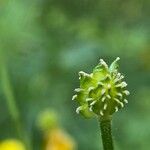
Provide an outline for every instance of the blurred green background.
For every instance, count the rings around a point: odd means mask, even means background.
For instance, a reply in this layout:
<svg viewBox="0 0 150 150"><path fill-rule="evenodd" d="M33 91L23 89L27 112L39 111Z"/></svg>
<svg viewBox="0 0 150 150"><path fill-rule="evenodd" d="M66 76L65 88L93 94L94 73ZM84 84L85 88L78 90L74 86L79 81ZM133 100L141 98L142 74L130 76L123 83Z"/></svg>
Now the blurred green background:
<svg viewBox="0 0 150 150"><path fill-rule="evenodd" d="M150 45L150 0L127 0L125 1L119 0L43 0L0 0L0 87L0 140L7 138L18 138L15 121L18 112L14 112L12 100L15 100L20 116L20 120L24 127L24 131L32 143L34 150L41 150L42 138L41 132L37 128L36 119L39 112L48 108L56 110L58 114L61 126L74 138L78 145L78 150L102 150L102 146L100 137L98 124L95 119L91 120L87 120L76 114L75 111L77 104L71 101L74 88L78 87L78 71L82 70L86 72L91 72L93 67L97 64L101 57L109 63L118 56L121 58L120 65L120 70L125 76L131 93L128 106L114 115L113 126L113 132L116 148L119 150L149 150L150 144L150 116Z"/></svg>

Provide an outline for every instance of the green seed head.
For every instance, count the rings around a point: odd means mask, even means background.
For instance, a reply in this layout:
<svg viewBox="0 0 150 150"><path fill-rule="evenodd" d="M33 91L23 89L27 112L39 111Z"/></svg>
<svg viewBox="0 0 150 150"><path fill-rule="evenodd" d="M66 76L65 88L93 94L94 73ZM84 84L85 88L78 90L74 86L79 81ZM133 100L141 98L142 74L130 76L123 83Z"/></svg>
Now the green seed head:
<svg viewBox="0 0 150 150"><path fill-rule="evenodd" d="M76 94L72 97L72 100L74 100L78 102L79 106L76 110L76 112L82 114L84 117L89 118L93 116L95 114L101 117L106 117L106 118L110 116L115 112L124 107L125 103L129 103L128 102L126 98L130 93L126 89L127 83L123 81L124 77L121 73L118 72L118 65L117 63L120 58L118 57L108 68L108 65L103 61L105 60L100 59L100 63L96 66L91 74L88 74L82 71L79 72L80 87L76 89L75 90Z"/></svg>

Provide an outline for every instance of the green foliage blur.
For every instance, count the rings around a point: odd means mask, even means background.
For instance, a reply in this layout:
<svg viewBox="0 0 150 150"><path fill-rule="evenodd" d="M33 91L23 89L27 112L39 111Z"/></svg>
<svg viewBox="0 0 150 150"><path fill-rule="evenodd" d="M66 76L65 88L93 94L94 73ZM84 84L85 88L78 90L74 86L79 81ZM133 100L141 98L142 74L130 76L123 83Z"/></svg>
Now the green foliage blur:
<svg viewBox="0 0 150 150"><path fill-rule="evenodd" d="M78 150L102 150L102 146L99 128L98 124L95 119L91 120L87 120L76 114L75 111L77 104L71 100L74 88L78 87L78 71L82 70L89 73L91 72L93 67L97 64L100 58L102 58L109 63L118 56L121 58L120 63L120 70L125 76L131 94L129 97L129 104L123 109L114 115L113 122L113 132L116 150L149 150L150 144L149 140L150 138L150 116L150 45L150 21L149 17L150 11L150 0L128 0L124 1L120 0L44 0L0 0L0 140L7 138L18 138L17 129L19 129L15 123L15 119L19 118L27 137L32 144L34 150L40 150L42 143L42 133L38 130L36 122L37 115L43 110L48 109L53 109L57 111L61 126L74 138L78 145ZM13 102L14 99L19 110L16 111Z"/></svg>

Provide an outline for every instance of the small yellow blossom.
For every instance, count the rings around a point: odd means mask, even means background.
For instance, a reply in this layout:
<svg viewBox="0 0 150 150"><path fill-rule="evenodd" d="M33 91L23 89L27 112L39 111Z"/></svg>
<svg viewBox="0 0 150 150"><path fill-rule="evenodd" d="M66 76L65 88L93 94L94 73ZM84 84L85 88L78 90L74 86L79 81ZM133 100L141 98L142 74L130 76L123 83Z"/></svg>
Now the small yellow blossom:
<svg viewBox="0 0 150 150"><path fill-rule="evenodd" d="M50 132L47 137L47 139L46 150L75 150L76 148L74 140L66 133L62 130L60 129L55 129L51 131Z"/></svg>
<svg viewBox="0 0 150 150"><path fill-rule="evenodd" d="M21 141L13 139L9 139L5 140L1 142L0 143L0 150L25 150L25 146L24 145Z"/></svg>

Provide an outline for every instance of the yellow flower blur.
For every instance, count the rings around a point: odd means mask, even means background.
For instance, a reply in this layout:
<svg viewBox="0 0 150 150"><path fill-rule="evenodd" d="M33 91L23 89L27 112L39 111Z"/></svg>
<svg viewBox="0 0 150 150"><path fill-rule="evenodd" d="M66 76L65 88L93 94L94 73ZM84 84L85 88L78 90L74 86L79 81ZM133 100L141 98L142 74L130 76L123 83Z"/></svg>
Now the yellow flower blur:
<svg viewBox="0 0 150 150"><path fill-rule="evenodd" d="M0 143L0 150L25 150L25 146L24 145L21 141L13 139L9 139L5 140L1 142Z"/></svg>
<svg viewBox="0 0 150 150"><path fill-rule="evenodd" d="M48 136L47 141L46 150L75 150L75 143L73 139L66 133L60 129L54 129L56 130L51 131L49 135Z"/></svg>

